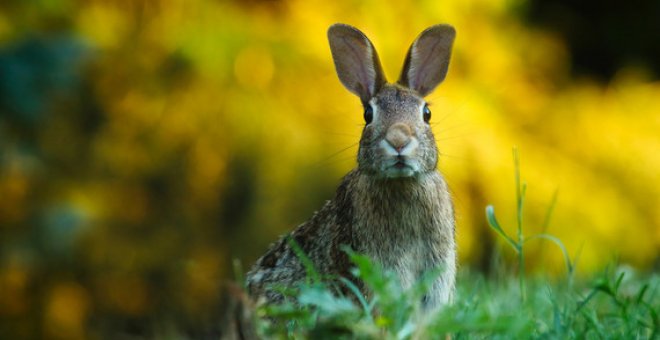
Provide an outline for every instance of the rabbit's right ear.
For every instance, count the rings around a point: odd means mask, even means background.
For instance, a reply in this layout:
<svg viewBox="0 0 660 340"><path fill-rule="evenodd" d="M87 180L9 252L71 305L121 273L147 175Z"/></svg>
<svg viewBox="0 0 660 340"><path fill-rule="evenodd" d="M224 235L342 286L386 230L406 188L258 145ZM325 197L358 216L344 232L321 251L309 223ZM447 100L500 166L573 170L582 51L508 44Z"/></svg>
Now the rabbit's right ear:
<svg viewBox="0 0 660 340"><path fill-rule="evenodd" d="M343 24L333 24L328 31L328 37L332 55L338 76L344 86L353 93L359 96L364 104L368 102L380 89L386 82L385 77L376 52L370 40L359 30L351 26Z"/></svg>
<svg viewBox="0 0 660 340"><path fill-rule="evenodd" d="M451 52L456 33L455 29L451 26L447 25L435 25L422 32L412 44L405 59L404 66L398 83L408 87L418 92L421 96L425 96L431 92L436 86L442 82L447 74Z"/></svg>

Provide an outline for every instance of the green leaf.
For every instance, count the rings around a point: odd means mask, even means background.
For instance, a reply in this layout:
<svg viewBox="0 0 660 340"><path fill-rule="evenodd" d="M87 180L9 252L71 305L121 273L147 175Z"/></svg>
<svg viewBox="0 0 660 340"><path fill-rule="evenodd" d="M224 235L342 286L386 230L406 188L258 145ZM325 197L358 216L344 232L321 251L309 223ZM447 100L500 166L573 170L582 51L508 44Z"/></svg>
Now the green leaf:
<svg viewBox="0 0 660 340"><path fill-rule="evenodd" d="M636 299L636 303L638 303L638 304L644 301L644 296L646 293L649 287L649 285L648 284L644 284L638 293Z"/></svg>
<svg viewBox="0 0 660 340"><path fill-rule="evenodd" d="M554 236L549 234L537 234L526 238L524 241L525 242L535 239L543 239L548 240L552 242L558 246L562 252L565 262L568 273L571 274L574 268L573 264L570 259L570 257L566 248L561 240Z"/></svg>
<svg viewBox="0 0 660 340"><path fill-rule="evenodd" d="M298 302L302 305L314 306L320 310L324 316L331 316L346 313L353 313L357 311L354 304L349 300L345 298L337 297L334 295L327 289L319 285L314 285L312 286L305 286L301 287L301 292L298 298Z"/></svg>
<svg viewBox="0 0 660 340"><path fill-rule="evenodd" d="M321 279L320 275L316 269L311 259L307 256L303 250L295 240L291 236L287 236L287 241L289 245L295 254L303 265L305 269L307 274L307 278L311 280L312 283L320 283Z"/></svg>
<svg viewBox="0 0 660 340"><path fill-rule="evenodd" d="M542 225L542 233L545 233L549 227L550 221L558 200L558 196L559 190L557 187L553 193L550 204L549 205L545 215L543 224Z"/></svg>
<svg viewBox="0 0 660 340"><path fill-rule="evenodd" d="M340 277L339 280L341 282L353 293L363 308L365 317L366 316L369 321L371 321L372 306L368 304L364 296L357 286L353 282L348 279L344 277Z"/></svg>
<svg viewBox="0 0 660 340"><path fill-rule="evenodd" d="M614 286L614 292L617 293L618 293L620 286L624 278L626 273L625 272L621 272L618 276Z"/></svg>
<svg viewBox="0 0 660 340"><path fill-rule="evenodd" d="M519 252L519 247L517 243L506 234L499 224L495 216L494 208L491 204L486 207L486 215L489 226L493 229L509 243L513 247L516 252Z"/></svg>

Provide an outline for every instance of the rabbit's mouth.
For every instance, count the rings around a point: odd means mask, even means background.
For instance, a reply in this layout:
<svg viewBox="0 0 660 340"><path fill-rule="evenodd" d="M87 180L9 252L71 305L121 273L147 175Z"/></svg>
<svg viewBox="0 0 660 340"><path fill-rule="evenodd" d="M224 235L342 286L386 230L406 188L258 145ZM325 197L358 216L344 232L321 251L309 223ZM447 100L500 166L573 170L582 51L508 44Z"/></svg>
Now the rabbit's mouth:
<svg viewBox="0 0 660 340"><path fill-rule="evenodd" d="M392 167L394 167L396 169L403 169L408 166L405 162L401 161L397 161Z"/></svg>
<svg viewBox="0 0 660 340"><path fill-rule="evenodd" d="M415 175L418 171L418 167L415 162L405 157L398 156L386 163L386 165L383 170L383 175L388 178L394 178L411 177Z"/></svg>

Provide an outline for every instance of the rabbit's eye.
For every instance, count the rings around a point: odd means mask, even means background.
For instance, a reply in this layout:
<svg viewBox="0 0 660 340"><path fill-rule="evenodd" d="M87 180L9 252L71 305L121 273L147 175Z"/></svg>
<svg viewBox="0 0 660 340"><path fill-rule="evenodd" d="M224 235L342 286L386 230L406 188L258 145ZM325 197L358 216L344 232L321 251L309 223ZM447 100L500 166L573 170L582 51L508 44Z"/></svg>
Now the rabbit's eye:
<svg viewBox="0 0 660 340"><path fill-rule="evenodd" d="M423 118L426 123L429 123L431 116L431 112L427 105L425 105L423 111Z"/></svg>
<svg viewBox="0 0 660 340"><path fill-rule="evenodd" d="M364 112L364 117L366 124L370 124L372 122L373 118L373 107L372 109L371 105L367 105Z"/></svg>

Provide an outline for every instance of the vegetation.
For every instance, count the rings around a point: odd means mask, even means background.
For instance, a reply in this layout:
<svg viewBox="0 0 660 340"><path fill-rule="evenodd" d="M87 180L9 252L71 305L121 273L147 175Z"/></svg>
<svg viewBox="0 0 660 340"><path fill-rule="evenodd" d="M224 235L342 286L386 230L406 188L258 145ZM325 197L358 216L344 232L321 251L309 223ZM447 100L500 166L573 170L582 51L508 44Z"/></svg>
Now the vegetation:
<svg viewBox="0 0 660 340"><path fill-rule="evenodd" d="M420 301L439 272L428 273L409 289L403 289L395 274L382 269L366 257L346 249L355 267L352 274L363 281L373 294L364 298L351 281L341 277L338 282L349 287L352 295L341 295L334 285L322 280L304 254L299 252L310 278L288 293L288 300L280 305L266 305L260 308L260 333L267 337L283 338L432 339L450 335L455 339L493 338L516 339L654 339L660 337L660 275L639 275L631 267L612 265L588 280L573 281L574 265L560 240L549 234L540 234L524 237L522 218L526 184L520 182L518 151L514 148L514 159L516 166L516 181L518 234L516 241L505 233L495 218L493 206L488 206L486 215L491 226L518 254L517 278L502 262L498 262L496 273L491 277L465 269L458 278L457 293L454 304L433 313L423 310ZM547 275L526 276L524 270L525 243L537 239L550 240L563 250L567 272L563 279L549 279Z"/></svg>
<svg viewBox="0 0 660 340"><path fill-rule="evenodd" d="M351 254L357 268L354 274L363 280L374 293L370 299L354 303L354 296L337 296L332 286L318 282L301 284L286 303L276 306L264 306L260 311L260 333L268 337L283 338L342 338L432 339L451 334L453 339L495 338L608 339L656 339L660 334L660 275L641 275L628 267L609 267L589 280L572 283L567 280L552 280L545 277L523 277L527 298L522 300L517 280L504 269L493 278L488 278L479 273L463 270L459 276L457 295L454 304L435 313L429 314L420 309L418 303L428 284L424 279L409 290L402 290L394 275L381 271L375 265L359 255Z"/></svg>

